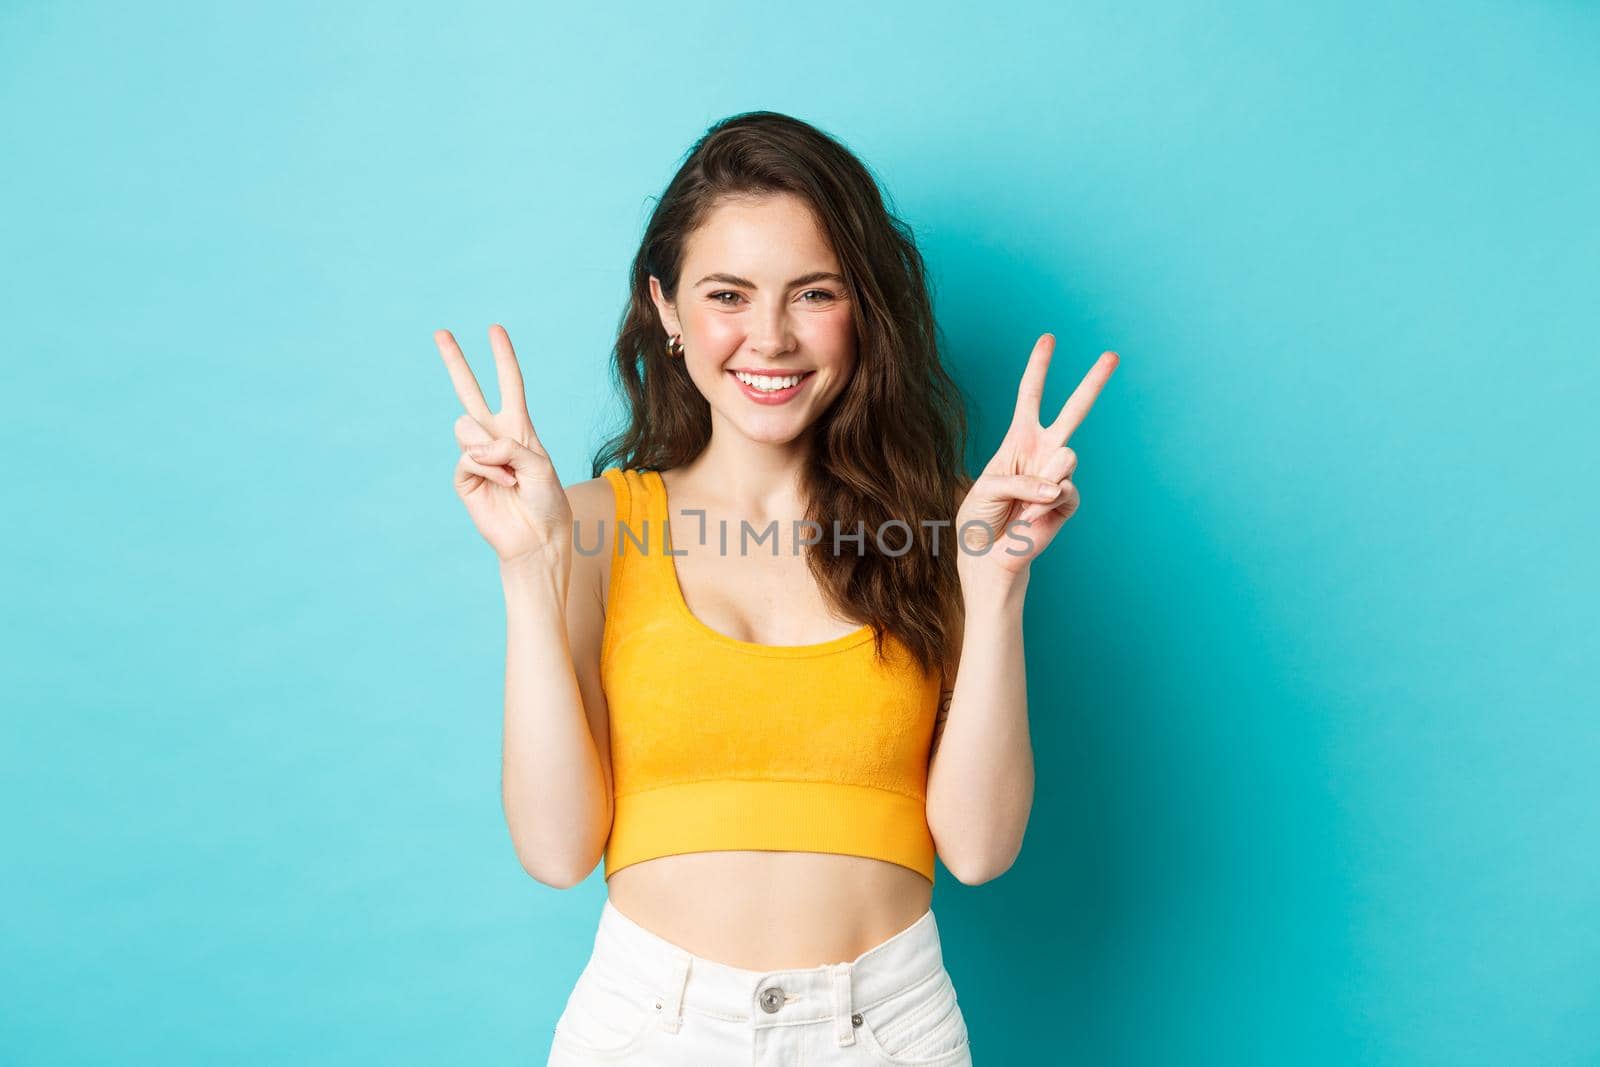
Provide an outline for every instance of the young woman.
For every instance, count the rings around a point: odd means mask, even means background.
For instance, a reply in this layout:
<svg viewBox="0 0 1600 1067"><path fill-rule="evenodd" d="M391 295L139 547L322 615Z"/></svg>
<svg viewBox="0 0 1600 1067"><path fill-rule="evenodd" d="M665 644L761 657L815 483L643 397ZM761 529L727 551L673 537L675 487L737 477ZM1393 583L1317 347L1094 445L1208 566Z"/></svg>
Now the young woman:
<svg viewBox="0 0 1600 1067"><path fill-rule="evenodd" d="M503 801L516 852L531 876L557 888L581 883L603 859L608 893L592 950L556 1026L549 1064L970 1064L970 1043L930 906L936 855L961 882L974 885L1002 874L1018 855L1033 796L1021 619L1030 565L1076 509L1075 454L1066 444L1118 362L1107 351L1051 423L1041 425L1040 404L1055 338L1043 334L1025 365L1010 430L976 481L963 475L966 424L959 391L941 363L922 257L862 163L829 135L786 115L755 111L719 122L696 144L657 204L632 267L631 296L613 354L630 422L596 454L591 479L563 487L528 417L521 371L505 330L490 328L503 409L492 413L451 334L435 335L461 404L455 489L499 558L508 612Z"/></svg>

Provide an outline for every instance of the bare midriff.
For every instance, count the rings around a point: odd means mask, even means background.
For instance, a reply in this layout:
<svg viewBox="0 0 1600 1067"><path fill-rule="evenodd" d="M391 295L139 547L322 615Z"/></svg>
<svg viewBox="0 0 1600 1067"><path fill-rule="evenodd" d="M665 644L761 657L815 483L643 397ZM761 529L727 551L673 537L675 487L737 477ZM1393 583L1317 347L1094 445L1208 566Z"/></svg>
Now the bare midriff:
<svg viewBox="0 0 1600 1067"><path fill-rule="evenodd" d="M931 906L932 884L920 873L895 863L858 856L814 852L708 851L659 857L631 864L613 873L607 883L610 902L622 914L663 939L702 958L747 970L803 969L851 960L917 922Z"/></svg>

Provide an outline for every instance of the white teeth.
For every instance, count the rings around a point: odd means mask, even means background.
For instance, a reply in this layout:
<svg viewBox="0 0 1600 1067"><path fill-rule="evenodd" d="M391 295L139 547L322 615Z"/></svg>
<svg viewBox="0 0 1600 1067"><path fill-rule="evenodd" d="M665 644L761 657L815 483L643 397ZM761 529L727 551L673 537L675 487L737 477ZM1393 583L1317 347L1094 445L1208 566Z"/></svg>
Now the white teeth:
<svg viewBox="0 0 1600 1067"><path fill-rule="evenodd" d="M743 372L735 371L735 376L743 382L763 391L776 391L790 387L798 383L804 375L792 375L781 377L774 377L748 374Z"/></svg>

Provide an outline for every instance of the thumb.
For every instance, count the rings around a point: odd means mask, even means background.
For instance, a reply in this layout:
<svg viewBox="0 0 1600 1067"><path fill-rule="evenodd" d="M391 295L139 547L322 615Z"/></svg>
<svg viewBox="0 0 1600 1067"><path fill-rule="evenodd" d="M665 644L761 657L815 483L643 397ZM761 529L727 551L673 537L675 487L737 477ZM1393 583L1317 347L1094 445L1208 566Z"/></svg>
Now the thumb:
<svg viewBox="0 0 1600 1067"><path fill-rule="evenodd" d="M1012 501L1049 503L1058 500L1063 488L1050 479L1027 474L989 476L985 487L987 500L1008 503Z"/></svg>
<svg viewBox="0 0 1600 1067"><path fill-rule="evenodd" d="M510 437L466 444L464 450L475 462L488 465L510 466L518 475L531 473L540 468L542 458Z"/></svg>

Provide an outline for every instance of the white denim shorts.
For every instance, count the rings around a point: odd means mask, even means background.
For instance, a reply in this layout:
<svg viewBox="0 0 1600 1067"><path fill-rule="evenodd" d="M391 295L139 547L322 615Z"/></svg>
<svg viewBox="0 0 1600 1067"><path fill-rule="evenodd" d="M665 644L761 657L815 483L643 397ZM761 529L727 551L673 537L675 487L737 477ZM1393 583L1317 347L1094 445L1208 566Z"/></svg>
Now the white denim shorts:
<svg viewBox="0 0 1600 1067"><path fill-rule="evenodd" d="M803 969L759 971L736 968L696 956L636 924L606 900L591 953L557 1022L547 1067L610 1064L660 1065L667 1067L819 1067L823 1065L875 1065L879 1067L971 1067L970 1042L952 980L945 968L932 908L916 922L850 961Z"/></svg>

